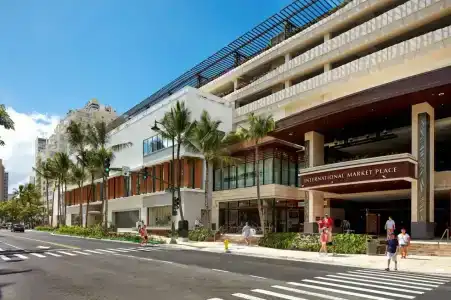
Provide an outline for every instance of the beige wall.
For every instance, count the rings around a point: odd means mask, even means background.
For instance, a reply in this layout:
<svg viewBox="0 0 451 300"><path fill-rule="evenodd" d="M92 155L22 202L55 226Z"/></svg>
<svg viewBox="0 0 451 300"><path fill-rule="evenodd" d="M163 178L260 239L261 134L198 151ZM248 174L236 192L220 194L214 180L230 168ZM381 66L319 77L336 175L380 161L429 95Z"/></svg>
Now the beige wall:
<svg viewBox="0 0 451 300"><path fill-rule="evenodd" d="M297 187L293 187L275 184L270 184L266 185L261 185L260 187L261 199L270 199L277 198L281 199L300 200L304 200L304 192L300 191ZM257 198L256 187L239 188L229 190L217 191L213 192L213 199L214 205L220 202L234 201L245 200L252 200Z"/></svg>

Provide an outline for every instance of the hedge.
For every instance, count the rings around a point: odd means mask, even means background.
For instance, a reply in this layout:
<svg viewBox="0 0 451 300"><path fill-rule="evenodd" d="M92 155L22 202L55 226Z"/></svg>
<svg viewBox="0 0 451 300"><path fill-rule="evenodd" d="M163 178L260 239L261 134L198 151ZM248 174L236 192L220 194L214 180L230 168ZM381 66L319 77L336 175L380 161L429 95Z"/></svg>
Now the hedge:
<svg viewBox="0 0 451 300"><path fill-rule="evenodd" d="M53 232L55 229L55 228L48 226L37 226L33 229L39 231Z"/></svg>
<svg viewBox="0 0 451 300"><path fill-rule="evenodd" d="M210 229L204 228L197 228L199 229L190 230L188 236L189 240L196 241L205 241L214 236L214 232Z"/></svg>
<svg viewBox="0 0 451 300"><path fill-rule="evenodd" d="M281 233L268 233L258 241L259 246L280 249L286 249L295 250L316 252L320 250L319 234ZM346 254L365 254L367 250L367 242L371 237L367 235L353 234L333 234L333 245L328 247L331 252Z"/></svg>

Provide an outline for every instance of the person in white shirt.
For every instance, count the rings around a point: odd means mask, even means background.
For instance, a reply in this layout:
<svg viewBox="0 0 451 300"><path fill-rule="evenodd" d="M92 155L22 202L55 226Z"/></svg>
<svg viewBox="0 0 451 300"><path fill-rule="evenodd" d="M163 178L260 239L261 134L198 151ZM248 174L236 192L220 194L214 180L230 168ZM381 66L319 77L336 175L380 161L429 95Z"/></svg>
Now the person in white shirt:
<svg viewBox="0 0 451 300"><path fill-rule="evenodd" d="M242 233L245 241L248 246L250 245L250 239L252 232L252 227L249 226L248 222L246 222L245 225L242 230Z"/></svg>
<svg viewBox="0 0 451 300"><path fill-rule="evenodd" d="M385 227L385 229L387 233L387 239L389 239L390 235L393 234L394 234L395 228L395 222L392 218L391 215L386 222Z"/></svg>
<svg viewBox="0 0 451 300"><path fill-rule="evenodd" d="M407 234L405 229L403 228L402 227L401 232L398 236L398 242L401 249L401 258L406 258L407 256L407 249L410 243L410 238L409 234Z"/></svg>

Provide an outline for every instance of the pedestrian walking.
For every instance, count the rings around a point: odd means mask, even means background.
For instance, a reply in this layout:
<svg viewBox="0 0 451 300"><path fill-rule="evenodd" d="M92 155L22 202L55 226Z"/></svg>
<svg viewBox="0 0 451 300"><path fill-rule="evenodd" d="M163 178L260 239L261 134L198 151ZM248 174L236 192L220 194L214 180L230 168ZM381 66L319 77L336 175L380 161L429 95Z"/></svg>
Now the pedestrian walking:
<svg viewBox="0 0 451 300"><path fill-rule="evenodd" d="M147 245L148 241L148 236L147 229L146 225L144 225L140 228L141 244L139 245L143 246Z"/></svg>
<svg viewBox="0 0 451 300"><path fill-rule="evenodd" d="M248 246L250 245L250 241L251 231L252 230L251 225L250 227L247 221L245 224L245 225L242 230L242 233L245 241Z"/></svg>
<svg viewBox="0 0 451 300"><path fill-rule="evenodd" d="M328 239L328 243L331 243L332 241L332 234L333 224L334 222L332 218L327 214L325 214L324 219L324 225L326 229L327 227Z"/></svg>
<svg viewBox="0 0 451 300"><path fill-rule="evenodd" d="M397 239L393 233L392 233L387 241L386 254L388 261L387 268L384 270L389 271L390 269L390 265L391 261L393 261L395 265L394 271L395 270L396 272L397 268L397 256L399 244Z"/></svg>
<svg viewBox="0 0 451 300"><path fill-rule="evenodd" d="M321 247L319 251L319 254L320 256L323 252L326 256L327 254L327 245L329 236L328 235L327 230L328 229L324 228L321 233L320 236L320 241Z"/></svg>
<svg viewBox="0 0 451 300"><path fill-rule="evenodd" d="M387 221L386 220L385 228L387 236L387 240L390 239L392 233L393 235L396 228L396 225L394 220L393 220L391 216L390 215Z"/></svg>
<svg viewBox="0 0 451 300"><path fill-rule="evenodd" d="M407 253L408 247L410 244L410 239L411 241L410 235L406 233L406 229L404 228L402 228L400 233L397 238L398 238L398 242L400 247L401 253L401 259L405 258L407 257Z"/></svg>

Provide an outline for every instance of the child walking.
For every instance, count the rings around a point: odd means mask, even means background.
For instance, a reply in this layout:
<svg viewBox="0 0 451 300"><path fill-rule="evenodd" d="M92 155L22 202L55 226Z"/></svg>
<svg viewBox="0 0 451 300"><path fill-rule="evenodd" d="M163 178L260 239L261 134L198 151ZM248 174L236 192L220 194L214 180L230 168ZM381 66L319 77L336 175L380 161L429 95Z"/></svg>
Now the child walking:
<svg viewBox="0 0 451 300"><path fill-rule="evenodd" d="M324 228L321 233L320 235L320 239L321 247L319 251L320 256L323 252L325 256L326 254L327 256L327 245L329 238L329 236L326 228Z"/></svg>

